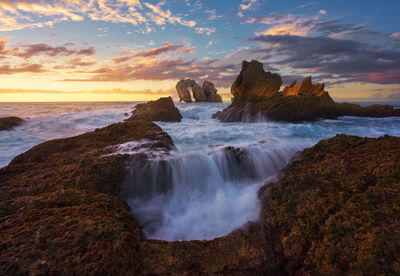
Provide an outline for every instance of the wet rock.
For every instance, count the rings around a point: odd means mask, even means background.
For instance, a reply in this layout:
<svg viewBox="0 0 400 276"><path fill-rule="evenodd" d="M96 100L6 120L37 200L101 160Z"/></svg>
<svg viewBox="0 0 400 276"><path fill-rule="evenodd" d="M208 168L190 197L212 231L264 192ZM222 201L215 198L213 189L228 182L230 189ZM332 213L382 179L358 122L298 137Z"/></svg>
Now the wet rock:
<svg viewBox="0 0 400 276"><path fill-rule="evenodd" d="M258 121L261 116L265 120L287 121L290 122L309 121L321 118L333 119L342 116L381 117L400 116L400 110L387 105L375 105L367 107L363 107L355 104L341 103L336 103L324 89L324 83L312 84L311 77L308 77L296 86L296 82L293 82L281 92L278 92L282 82L278 75L265 72L261 63L253 60L250 63L243 60L242 69L232 86L231 91L234 97L231 105L225 109L213 115L213 117L223 122L233 122L237 121L248 122Z"/></svg>
<svg viewBox="0 0 400 276"><path fill-rule="evenodd" d="M261 196L262 206L262 221L268 236L277 238L270 240L267 244L271 249L282 248L284 255L282 262L282 270L289 275L319 275L323 274L338 275L348 274L353 275L373 274L394 275L400 272L399 261L400 257L399 210L398 212L400 189L400 138L387 136L375 139L343 135L339 135L333 138L321 141L315 146L300 153L297 160L286 168L283 176L276 184L265 187Z"/></svg>
<svg viewBox="0 0 400 276"><path fill-rule="evenodd" d="M175 106L173 101L171 97L164 97L166 98L161 98L155 101L151 101L147 103L141 104L137 104L130 118L127 119L127 121L138 120L164 121L169 122L181 122L182 116L179 111Z"/></svg>
<svg viewBox="0 0 400 276"><path fill-rule="evenodd" d="M9 116L11 117L6 117L0 118L0 131L3 130L8 130L13 128L14 127L18 126L23 123L23 119L13 116Z"/></svg>

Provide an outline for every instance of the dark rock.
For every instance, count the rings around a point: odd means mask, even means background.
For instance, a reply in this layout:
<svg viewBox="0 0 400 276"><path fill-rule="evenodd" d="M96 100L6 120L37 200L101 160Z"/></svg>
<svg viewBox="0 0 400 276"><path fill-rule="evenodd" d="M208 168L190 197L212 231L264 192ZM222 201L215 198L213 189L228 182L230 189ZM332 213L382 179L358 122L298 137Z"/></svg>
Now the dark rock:
<svg viewBox="0 0 400 276"><path fill-rule="evenodd" d="M166 98L161 98L155 101L151 101L147 103L141 104L137 104L130 118L127 119L127 121L136 120L143 120L141 119L155 121L178 122L181 122L182 117L179 111L175 106L173 101L171 97L164 97Z"/></svg>
<svg viewBox="0 0 400 276"><path fill-rule="evenodd" d="M286 121L293 122L314 120L320 118L327 118L332 119L342 116L377 117L381 117L400 116L400 109L396 109L388 105L373 105L368 107L364 107L355 104L341 103L336 103L324 89L324 83L312 84L311 77L308 77L296 86L296 82L293 82L281 92L278 92L281 83L280 76L263 71L262 63L255 61L249 62L243 61L242 70L232 86L231 91L234 97L231 105L225 109L213 115L213 117L223 122L233 122L237 121L250 122L255 121L260 117L278 121Z"/></svg>
<svg viewBox="0 0 400 276"><path fill-rule="evenodd" d="M279 75L264 71L263 64L255 60L250 61L252 62L243 61L242 65L242 69L240 73L232 85L231 90L235 101L241 98L266 98L274 96L278 93L279 89L282 84L282 81Z"/></svg>
<svg viewBox="0 0 400 276"><path fill-rule="evenodd" d="M217 90L212 83L208 81L204 81L201 88L195 81L190 79L185 80L181 80L177 83L176 88L178 94L180 98L180 101L184 101L189 103L192 102L191 93L192 92L194 100L197 102L222 102L222 98L217 94Z"/></svg>
<svg viewBox="0 0 400 276"><path fill-rule="evenodd" d="M221 96L217 94L217 90L214 85L214 84L208 81L204 81L202 85L202 87L206 95L206 101L209 102L222 102L222 100Z"/></svg>
<svg viewBox="0 0 400 276"><path fill-rule="evenodd" d="M278 249L277 254L282 253L281 266L288 275L364 275L369 274L396 275L400 273L400 234L399 207L400 201L400 138L387 136L375 139L343 135L339 135L333 138L325 140L299 154L298 159L286 168L283 176L276 184L265 187L262 197L262 221L268 237L276 237L266 243L271 250Z"/></svg>
<svg viewBox="0 0 400 276"><path fill-rule="evenodd" d="M23 123L23 119L13 116L9 116L11 117L6 117L0 118L0 131L3 130L7 130L11 129L16 126L18 126Z"/></svg>

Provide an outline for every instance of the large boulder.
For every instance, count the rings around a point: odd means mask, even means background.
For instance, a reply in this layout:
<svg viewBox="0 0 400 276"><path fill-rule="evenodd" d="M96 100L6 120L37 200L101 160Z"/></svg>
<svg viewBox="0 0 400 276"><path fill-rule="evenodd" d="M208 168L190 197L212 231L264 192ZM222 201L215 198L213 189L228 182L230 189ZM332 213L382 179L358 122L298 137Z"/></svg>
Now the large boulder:
<svg viewBox="0 0 400 276"><path fill-rule="evenodd" d="M343 135L339 135L333 138L321 141L315 146L300 153L295 161L285 169L283 177L275 184L270 184L261 189L261 215L263 227L269 235L277 237L266 244L272 249L277 249L283 256L280 268L288 275L398 275L400 271L400 209L400 138L387 136L375 139Z"/></svg>
<svg viewBox="0 0 400 276"><path fill-rule="evenodd" d="M234 97L234 101L240 98L268 98L276 95L278 92L282 83L282 81L279 75L264 71L262 63L255 60L250 61L252 62L243 61L241 71L232 85L231 92Z"/></svg>
<svg viewBox="0 0 400 276"><path fill-rule="evenodd" d="M288 121L289 122L310 121L320 118L327 118L332 119L343 116L378 117L400 116L400 110L388 105L373 105L368 107L364 107L355 104L341 103L336 103L324 89L324 83L312 84L311 77L306 78L296 86L296 82L293 82L282 91L278 92L282 81L278 75L265 72L261 63L253 60L250 63L243 60L242 69L232 86L231 91L234 97L231 105L219 112L213 115L213 117L223 122L233 122L237 121L248 122L252 122L262 120Z"/></svg>
<svg viewBox="0 0 400 276"><path fill-rule="evenodd" d="M23 119L13 116L9 116L11 117L6 117L0 118L0 131L3 130L8 130L23 123Z"/></svg>
<svg viewBox="0 0 400 276"><path fill-rule="evenodd" d="M206 81L203 82L202 87L205 93L207 102L222 102L222 100L221 96L217 94L217 90L214 85L214 84L206 80Z"/></svg>
<svg viewBox="0 0 400 276"><path fill-rule="evenodd" d="M161 98L155 101L151 101L147 103L139 104L136 105L132 113L131 117L127 119L127 121L138 120L164 121L167 122L181 122L182 116L179 111L175 106L173 101L171 97L164 97L166 98Z"/></svg>

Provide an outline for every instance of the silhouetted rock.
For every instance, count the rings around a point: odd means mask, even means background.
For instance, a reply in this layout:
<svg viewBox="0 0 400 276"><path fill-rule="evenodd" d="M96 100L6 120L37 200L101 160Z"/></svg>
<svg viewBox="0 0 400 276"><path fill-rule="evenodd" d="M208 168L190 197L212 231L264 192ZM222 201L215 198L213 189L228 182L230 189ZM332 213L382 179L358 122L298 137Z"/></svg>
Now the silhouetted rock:
<svg viewBox="0 0 400 276"><path fill-rule="evenodd" d="M282 82L278 75L265 72L261 63L254 60L250 62L243 61L242 69L231 88L231 92L234 96L233 100L231 105L223 110L213 115L213 117L223 122L234 122L236 121L249 122L257 121L261 118L279 121L286 121L293 122L314 120L320 118L327 118L332 119L342 116L381 117L400 116L400 109L395 109L391 106L387 105L375 105L367 107L363 107L359 105L344 103L343 104L335 103L328 93L324 89L324 83L312 84L311 77L308 77L296 86L296 82L293 82L281 92L277 92Z"/></svg>
<svg viewBox="0 0 400 276"><path fill-rule="evenodd" d="M194 80L188 79L184 80L180 80L177 84L176 89L180 99L180 101L184 101L189 103L192 102L191 93L192 92L194 100L197 102L222 102L221 97L217 94L217 90L211 82L205 81L204 80L203 85L201 88Z"/></svg>
<svg viewBox="0 0 400 276"><path fill-rule="evenodd" d="M202 87L205 93L207 102L222 102L222 100L221 96L217 94L217 90L214 85L214 84L208 81L204 81L202 85Z"/></svg>
<svg viewBox="0 0 400 276"><path fill-rule="evenodd" d="M283 177L275 184L270 184L260 189L262 209L261 214L266 236L275 237L266 243L270 250L276 250L276 256L284 256L280 259L282 272L291 275L398 275L400 271L399 261L400 255L399 221L400 167L400 138L387 136L376 139L343 135L339 135L333 138L321 141L315 146L300 153L295 161L285 169Z"/></svg>
<svg viewBox="0 0 400 276"><path fill-rule="evenodd" d="M155 101L151 101L146 103L136 105L132 113L131 117L127 119L127 121L136 120L147 120L156 121L177 122L181 122L182 117L179 111L175 106L173 101L171 97L164 97L166 98L161 98Z"/></svg>
<svg viewBox="0 0 400 276"><path fill-rule="evenodd" d="M23 123L23 119L13 116L9 116L11 117L6 117L0 118L0 131L3 130L8 130Z"/></svg>

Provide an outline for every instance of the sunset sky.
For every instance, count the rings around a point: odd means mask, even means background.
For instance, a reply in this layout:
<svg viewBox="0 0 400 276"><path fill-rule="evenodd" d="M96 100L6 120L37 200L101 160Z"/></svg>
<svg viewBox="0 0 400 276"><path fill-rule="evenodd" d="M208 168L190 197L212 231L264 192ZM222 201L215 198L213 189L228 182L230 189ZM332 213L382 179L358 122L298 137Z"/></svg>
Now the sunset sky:
<svg viewBox="0 0 400 276"><path fill-rule="evenodd" d="M215 83L225 100L230 100L230 86L240 70L242 60L256 59L264 63L264 69L278 73L282 76L284 85L312 74L314 81L325 82L330 95L339 100L361 100L400 101L400 0L341 0L319 1L283 0L238 0L234 1L182 0L155 1L129 0L47 0L0 0L0 101L77 101L148 100L176 93L175 84L181 78L192 78L201 84L206 79Z"/></svg>

